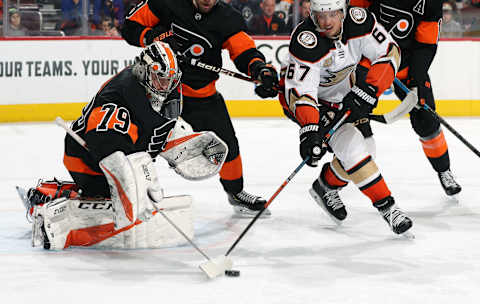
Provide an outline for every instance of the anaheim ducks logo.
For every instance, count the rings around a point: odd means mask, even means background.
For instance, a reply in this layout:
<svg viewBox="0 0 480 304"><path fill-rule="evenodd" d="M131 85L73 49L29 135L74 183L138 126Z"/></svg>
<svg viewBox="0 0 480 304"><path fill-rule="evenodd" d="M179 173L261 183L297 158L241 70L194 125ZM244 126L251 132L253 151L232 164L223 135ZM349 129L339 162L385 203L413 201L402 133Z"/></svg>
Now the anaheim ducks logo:
<svg viewBox="0 0 480 304"><path fill-rule="evenodd" d="M365 9L358 7L354 7L349 10L349 12L350 16L355 23L360 24L364 23L367 17L367 13Z"/></svg>
<svg viewBox="0 0 480 304"><path fill-rule="evenodd" d="M297 36L297 40L300 44L306 48L310 49L314 48L317 44L317 39L314 33L310 31L303 31Z"/></svg>
<svg viewBox="0 0 480 304"><path fill-rule="evenodd" d="M326 76L322 76L322 79L319 85L323 87L326 87L333 86L339 83L349 76L354 70L355 69L355 65L350 65L338 71L331 71L327 69L326 72L330 75Z"/></svg>

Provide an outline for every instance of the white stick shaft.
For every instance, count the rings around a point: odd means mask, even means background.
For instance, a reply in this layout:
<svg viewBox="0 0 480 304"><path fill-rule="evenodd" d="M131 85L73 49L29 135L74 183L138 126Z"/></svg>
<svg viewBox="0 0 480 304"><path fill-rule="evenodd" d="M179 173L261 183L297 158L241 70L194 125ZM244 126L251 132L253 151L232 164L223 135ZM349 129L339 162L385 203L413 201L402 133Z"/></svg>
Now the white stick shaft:
<svg viewBox="0 0 480 304"><path fill-rule="evenodd" d="M61 117L57 117L55 120L55 123L59 126L63 128L70 136L88 151L89 151L89 149L85 141L71 129L70 129L66 123Z"/></svg>

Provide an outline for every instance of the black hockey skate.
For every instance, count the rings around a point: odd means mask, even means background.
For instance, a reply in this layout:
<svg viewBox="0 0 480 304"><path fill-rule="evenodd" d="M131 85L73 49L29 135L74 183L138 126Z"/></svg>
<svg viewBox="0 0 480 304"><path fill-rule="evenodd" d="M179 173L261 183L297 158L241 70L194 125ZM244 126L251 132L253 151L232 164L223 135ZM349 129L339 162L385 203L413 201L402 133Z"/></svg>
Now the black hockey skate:
<svg viewBox="0 0 480 304"><path fill-rule="evenodd" d="M378 210L384 219L388 224L393 232L397 234L402 234L407 232L411 228L413 224L411 219L395 204L393 197L390 196L385 199L381 201L374 203L374 205Z"/></svg>
<svg viewBox="0 0 480 304"><path fill-rule="evenodd" d="M438 175L440 182L445 192L448 196L453 196L459 193L462 189L460 185L456 182L451 171L447 170L443 172L439 172Z"/></svg>
<svg viewBox="0 0 480 304"><path fill-rule="evenodd" d="M345 207L338 193L338 188L331 188L327 186L319 179L316 179L312 185L312 187L309 191L311 195L317 203L330 217L335 223L339 224L347 217L347 212Z"/></svg>
<svg viewBox="0 0 480 304"><path fill-rule="evenodd" d="M237 194L227 193L229 202L233 207L236 214L242 217L253 217L257 215L259 211L263 209L265 204L266 204L266 200L261 197L248 193L243 190ZM272 213L267 209L262 213L261 217L269 217Z"/></svg>

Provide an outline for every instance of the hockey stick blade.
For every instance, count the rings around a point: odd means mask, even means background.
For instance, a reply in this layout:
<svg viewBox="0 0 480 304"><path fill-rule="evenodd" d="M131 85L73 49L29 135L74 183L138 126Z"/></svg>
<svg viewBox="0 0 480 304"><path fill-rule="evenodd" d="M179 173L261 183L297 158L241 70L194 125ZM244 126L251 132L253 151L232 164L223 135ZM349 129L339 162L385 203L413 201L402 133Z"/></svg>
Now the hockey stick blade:
<svg viewBox="0 0 480 304"><path fill-rule="evenodd" d="M418 100L418 96L415 90L409 90L409 91L403 101L396 108L389 112L381 115L370 114L369 117L372 120L386 124L390 124L396 121L404 116L410 112L416 105Z"/></svg>
<svg viewBox="0 0 480 304"><path fill-rule="evenodd" d="M209 279L213 279L219 276L224 275L226 270L231 270L233 265L233 262L229 257L225 256L220 256L218 257L201 264L199 267L207 276Z"/></svg>

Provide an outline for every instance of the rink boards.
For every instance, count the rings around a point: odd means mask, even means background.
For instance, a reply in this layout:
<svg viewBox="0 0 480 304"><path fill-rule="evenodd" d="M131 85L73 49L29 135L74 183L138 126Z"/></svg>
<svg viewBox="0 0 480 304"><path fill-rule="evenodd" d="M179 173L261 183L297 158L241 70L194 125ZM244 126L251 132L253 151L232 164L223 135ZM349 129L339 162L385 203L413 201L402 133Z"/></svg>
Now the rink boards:
<svg viewBox="0 0 480 304"><path fill-rule="evenodd" d="M60 115L65 119L74 119L78 117L81 109L95 94L102 84L132 62L133 58L139 53L139 48L133 47L119 39L106 39L97 37L86 39L77 38L61 39L56 38L38 39L0 39L2 54L0 61L0 81L2 93L0 97L0 122L29 121L40 121L51 120ZM450 40L441 42L430 72L439 113L446 116L480 116L480 44L480 40ZM275 117L283 115L277 100L260 100L253 92L253 84L226 76L221 76L216 88L223 94L232 117ZM288 39L280 38L273 40L260 38L256 39L256 45L265 55L268 61L277 67L288 51ZM399 101L388 90L381 98L377 112L383 113L392 109ZM228 53L223 52L224 68L237 71L229 58Z"/></svg>

